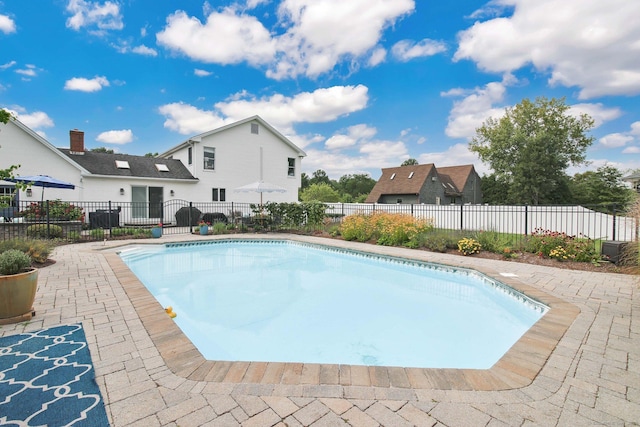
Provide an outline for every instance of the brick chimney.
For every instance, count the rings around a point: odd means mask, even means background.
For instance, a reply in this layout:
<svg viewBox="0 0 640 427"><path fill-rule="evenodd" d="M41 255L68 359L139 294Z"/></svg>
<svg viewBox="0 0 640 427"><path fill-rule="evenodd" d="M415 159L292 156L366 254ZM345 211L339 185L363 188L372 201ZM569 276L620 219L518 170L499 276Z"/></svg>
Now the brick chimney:
<svg viewBox="0 0 640 427"><path fill-rule="evenodd" d="M72 129L74 130L70 130L70 152L74 154L84 154L85 149L84 146L84 132L76 129Z"/></svg>

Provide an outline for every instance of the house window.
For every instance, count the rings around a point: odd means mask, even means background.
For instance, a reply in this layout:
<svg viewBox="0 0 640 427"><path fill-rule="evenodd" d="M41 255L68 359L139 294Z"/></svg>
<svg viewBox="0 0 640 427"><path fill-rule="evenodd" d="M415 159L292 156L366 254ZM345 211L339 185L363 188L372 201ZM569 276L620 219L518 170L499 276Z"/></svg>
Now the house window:
<svg viewBox="0 0 640 427"><path fill-rule="evenodd" d="M204 147L204 169L207 170L214 170L215 168L215 148L211 147Z"/></svg>
<svg viewBox="0 0 640 427"><path fill-rule="evenodd" d="M288 158L288 176L295 176L295 158Z"/></svg>
<svg viewBox="0 0 640 427"><path fill-rule="evenodd" d="M222 202L226 201L226 189L222 188L213 188L212 191L212 201L218 201Z"/></svg>
<svg viewBox="0 0 640 427"><path fill-rule="evenodd" d="M259 125L256 123L251 123L251 133L254 134L259 134Z"/></svg>
<svg viewBox="0 0 640 427"><path fill-rule="evenodd" d="M192 155L193 151L193 147L188 147L188 165L191 165L193 160L193 156Z"/></svg>

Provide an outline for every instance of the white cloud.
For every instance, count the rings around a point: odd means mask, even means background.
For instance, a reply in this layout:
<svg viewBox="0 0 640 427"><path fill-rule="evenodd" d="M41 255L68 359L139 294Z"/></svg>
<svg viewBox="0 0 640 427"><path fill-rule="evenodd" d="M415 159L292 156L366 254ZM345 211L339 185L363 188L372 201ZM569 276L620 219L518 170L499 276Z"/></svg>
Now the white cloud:
<svg viewBox="0 0 640 427"><path fill-rule="evenodd" d="M205 63L234 64L245 62L255 67L267 67L267 77L279 79L304 75L312 78L332 70L339 61L352 62L362 59L370 66L378 65L386 55L386 50L378 45L385 29L391 26L399 19L413 11L415 7L414 0L379 0L373 3L367 0L283 0L278 7L278 22L275 28L282 29L279 34L270 31L255 17L247 14L247 9L240 11L238 5L216 11L205 8L207 18L205 23L183 11L178 11L168 17L166 27L155 35L159 44L173 51ZM415 48L424 52L426 45ZM253 1L250 5L258 5L260 1Z"/></svg>
<svg viewBox="0 0 640 427"><path fill-rule="evenodd" d="M416 43L411 40L403 40L396 43L392 48L392 53L396 59L406 62L416 58L431 56L442 52L446 51L446 46L444 43L429 39L424 39Z"/></svg>
<svg viewBox="0 0 640 427"><path fill-rule="evenodd" d="M9 62L4 64L0 65L0 70L5 70L12 67L17 64L17 62L13 60Z"/></svg>
<svg viewBox="0 0 640 427"><path fill-rule="evenodd" d="M6 34L10 34L11 33L16 32L16 27L15 23L9 16L0 14L0 32L2 32Z"/></svg>
<svg viewBox="0 0 640 427"><path fill-rule="evenodd" d="M223 119L218 113L211 111L207 111L201 110L193 106L181 102L177 103L166 104L159 107L159 113L166 117L164 127L184 135L197 134L223 126L232 121Z"/></svg>
<svg viewBox="0 0 640 427"><path fill-rule="evenodd" d="M31 77L35 77L37 73L37 70L35 66L30 64L28 64L22 69L16 69L15 72L24 76Z"/></svg>
<svg viewBox="0 0 640 427"><path fill-rule="evenodd" d="M364 124L360 124L349 127L346 134L336 134L329 138L325 143L325 148L332 150L338 150L351 147L362 141L367 141L374 137L377 132L377 130Z"/></svg>
<svg viewBox="0 0 640 427"><path fill-rule="evenodd" d="M599 144L606 148L616 148L623 147L629 144L630 146L624 149L622 153L635 153L635 147L631 146L629 143L636 141L640 142L640 121L636 121L630 125L630 130L626 132L619 132L608 134L599 139Z"/></svg>
<svg viewBox="0 0 640 427"><path fill-rule="evenodd" d="M445 130L446 135L452 138L471 138L476 135L476 131L490 116L496 119L503 116L505 112L505 107L496 107L494 105L503 101L507 86L513 83L511 76L507 76L502 82L492 82L487 84L481 88L476 88L472 90L466 90L458 88L440 94L443 96L456 96L467 95L461 100L455 101L453 107L450 112L447 126Z"/></svg>
<svg viewBox="0 0 640 427"><path fill-rule="evenodd" d="M598 127L605 122L618 118L622 115L622 111L618 108L610 108L604 107L602 103L581 103L572 105L567 113L576 117L582 114L588 114L594 121L594 128Z"/></svg>
<svg viewBox="0 0 640 427"><path fill-rule="evenodd" d="M621 152L624 154L640 154L640 147L638 146L631 146L626 148Z"/></svg>
<svg viewBox="0 0 640 427"><path fill-rule="evenodd" d="M425 164L432 163L438 166L453 166L458 165L473 164L477 172L481 175L491 173L491 171L488 165L483 164L477 155L469 150L467 143L458 143L447 148L446 151L422 153L417 159L420 164Z"/></svg>
<svg viewBox="0 0 640 427"><path fill-rule="evenodd" d="M227 8L219 12L212 12L204 24L195 17L190 17L183 11L178 11L168 17L166 27L160 32L156 34L157 42L164 47L187 56L192 59L208 63L229 64L237 64L245 61L253 65L259 65L272 61L275 53L275 44L268 30L254 17L244 14L236 14L234 9Z"/></svg>
<svg viewBox="0 0 640 427"><path fill-rule="evenodd" d="M132 52L138 54L148 56L152 56L154 57L158 55L157 51L144 45L140 45L131 49Z"/></svg>
<svg viewBox="0 0 640 427"><path fill-rule="evenodd" d="M11 108L5 108L21 122L28 127L34 130L42 128L53 127L55 122L44 112L40 111L36 111L28 114L26 109L20 106L14 106Z"/></svg>
<svg viewBox="0 0 640 427"><path fill-rule="evenodd" d="M619 133L614 133L606 135L599 140L600 144L608 148L613 148L625 146L626 144L634 139L633 137Z"/></svg>
<svg viewBox="0 0 640 427"><path fill-rule="evenodd" d="M77 31L84 27L95 27L99 30L96 33L100 34L106 30L121 30L124 26L118 3L107 1L102 4L81 0L69 0L66 9L72 16L65 21L67 27Z"/></svg>
<svg viewBox="0 0 640 427"><path fill-rule="evenodd" d="M361 85L356 86L337 86L317 89L312 92L302 92L290 97L280 94L276 94L268 97L256 98L246 95L240 98L235 97L227 101L218 103L214 106L226 116L235 120L239 120L257 114L285 134L293 133L292 124L301 122L312 123L327 122L363 109L368 105L368 87Z"/></svg>
<svg viewBox="0 0 640 427"><path fill-rule="evenodd" d="M87 92L95 92L100 90L104 87L108 87L110 84L106 77L102 76L97 76L92 79L80 78L75 77L71 79L66 81L64 88L66 90L73 90Z"/></svg>
<svg viewBox="0 0 640 427"><path fill-rule="evenodd" d="M375 165L373 172L379 172L380 168L396 166L400 165L402 161L409 157L407 148L403 142L397 141L374 140L372 141L363 141L354 147L358 149L354 152L348 151L323 151L314 149L306 151L307 155L304 160L303 166L306 171L312 172L318 169L322 169L333 179L337 179L345 174L364 173L369 173L372 169L372 165Z"/></svg>
<svg viewBox="0 0 640 427"><path fill-rule="evenodd" d="M375 67L381 63L386 59L387 51L385 48L381 47L377 47L372 51L370 56L367 62L367 66L371 67Z"/></svg>
<svg viewBox="0 0 640 427"><path fill-rule="evenodd" d="M195 75L199 77L205 77L209 76L213 74L212 72L200 69L194 69L194 75Z"/></svg>
<svg viewBox="0 0 640 427"><path fill-rule="evenodd" d="M509 17L500 17L483 22L477 22L470 28L458 34L459 46L453 60L471 59L482 69L491 72L509 72L531 65L540 72L550 73L549 81L550 85L576 86L580 88L579 98L584 99L608 95L634 95L640 93L640 56L638 52L638 41L640 37L640 21L629 17L640 16L640 1L612 0L605 2L598 0L501 0L496 3L513 6L513 14Z"/></svg>
<svg viewBox="0 0 640 427"><path fill-rule="evenodd" d="M371 50L375 48L382 37L383 31L401 18L414 10L415 4L413 0L380 0L373 2L366 0L351 0L347 2L340 0L283 0L278 9L280 23L287 28L286 32L278 37L278 51L277 60L270 68L266 76L278 79L293 77L303 74L312 78L329 71L341 60L368 57Z"/></svg>
<svg viewBox="0 0 640 427"><path fill-rule="evenodd" d="M124 144L129 143L133 141L133 133L129 128L124 130L112 130L100 133L96 138L97 141L109 144Z"/></svg>

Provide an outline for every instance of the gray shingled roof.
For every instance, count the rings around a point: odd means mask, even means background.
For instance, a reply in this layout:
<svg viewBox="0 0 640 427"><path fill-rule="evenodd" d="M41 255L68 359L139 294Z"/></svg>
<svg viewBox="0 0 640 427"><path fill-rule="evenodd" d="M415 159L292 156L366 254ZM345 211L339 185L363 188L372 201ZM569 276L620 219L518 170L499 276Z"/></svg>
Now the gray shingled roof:
<svg viewBox="0 0 640 427"><path fill-rule="evenodd" d="M116 176L123 177L137 177L167 179L196 180L180 160L168 159L122 154L114 154L86 151L82 154L74 154L68 149L59 148L58 150L94 175ZM129 169L121 169L116 166L116 160L129 162ZM165 172L157 170L156 164L165 164L169 170Z"/></svg>

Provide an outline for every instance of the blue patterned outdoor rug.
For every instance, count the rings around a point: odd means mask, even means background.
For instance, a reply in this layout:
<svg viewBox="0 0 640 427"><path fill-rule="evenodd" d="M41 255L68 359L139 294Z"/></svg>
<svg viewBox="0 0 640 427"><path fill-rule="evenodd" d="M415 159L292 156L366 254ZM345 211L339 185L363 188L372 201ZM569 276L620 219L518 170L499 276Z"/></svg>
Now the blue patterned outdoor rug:
<svg viewBox="0 0 640 427"><path fill-rule="evenodd" d="M81 324L73 324L54 327L42 330L0 338L0 426L48 426L101 427L109 425L100 391L96 382L91 358L84 331Z"/></svg>

